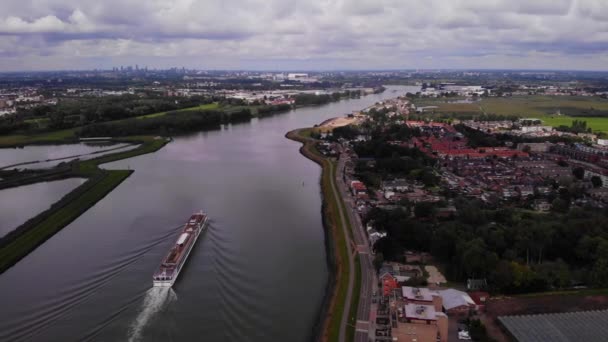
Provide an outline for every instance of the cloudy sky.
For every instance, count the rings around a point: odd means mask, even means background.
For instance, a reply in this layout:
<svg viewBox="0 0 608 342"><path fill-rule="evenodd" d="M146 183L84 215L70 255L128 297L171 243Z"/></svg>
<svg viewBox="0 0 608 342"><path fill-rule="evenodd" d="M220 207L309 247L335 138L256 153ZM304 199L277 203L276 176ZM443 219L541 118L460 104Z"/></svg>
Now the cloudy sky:
<svg viewBox="0 0 608 342"><path fill-rule="evenodd" d="M107 68L123 65L158 67L183 66L202 69L290 69L294 70L440 68L502 68L608 70L608 0L284 0L0 0L0 71Z"/></svg>

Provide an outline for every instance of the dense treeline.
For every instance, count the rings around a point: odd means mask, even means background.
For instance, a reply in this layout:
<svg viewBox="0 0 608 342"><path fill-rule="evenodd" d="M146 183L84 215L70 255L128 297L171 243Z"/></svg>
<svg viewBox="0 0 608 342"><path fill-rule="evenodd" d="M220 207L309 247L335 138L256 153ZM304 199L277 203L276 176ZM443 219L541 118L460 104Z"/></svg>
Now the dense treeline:
<svg viewBox="0 0 608 342"><path fill-rule="evenodd" d="M382 124L387 116L375 111L370 111L371 115L376 115L375 126L365 123L360 128L353 125L348 125L334 128L332 131L333 138L336 139L343 138L348 140L352 140L368 131L370 136L374 140L397 141L406 141L414 136L420 136L420 130L416 128L411 128L405 125L393 123Z"/></svg>
<svg viewBox="0 0 608 342"><path fill-rule="evenodd" d="M565 132L576 133L591 133L592 129L589 127L587 127L587 122L583 120L573 120L571 126L561 125L560 126L556 128L556 130Z"/></svg>
<svg viewBox="0 0 608 342"><path fill-rule="evenodd" d="M30 129L43 130L53 130L71 128L90 124L134 117L159 112L176 110L213 102L215 99L208 97L174 98L151 96L144 98L133 95L66 99L60 100L56 106L47 105L39 106L29 109L20 110L16 115L0 120L0 134L3 134ZM47 118L49 123L43 129L34 124L28 124L25 120Z"/></svg>
<svg viewBox="0 0 608 342"><path fill-rule="evenodd" d="M295 105L299 106L308 105L318 105L325 104L331 102L340 100L342 98L355 98L361 95L361 91L353 91L347 90L343 92L335 92L331 94L322 94L318 95L314 94L299 94L295 96Z"/></svg>
<svg viewBox="0 0 608 342"><path fill-rule="evenodd" d="M344 139L349 140L353 140L358 136L361 134L360 130L358 129L353 125L347 125L345 126L337 127L332 130L332 136L333 140L336 140L341 138Z"/></svg>
<svg viewBox="0 0 608 342"><path fill-rule="evenodd" d="M252 116L250 109L245 108L240 110L231 112L212 110L170 112L165 115L161 116L143 119L130 119L117 122L94 124L83 127L79 134L82 136L88 137L97 136L120 136L152 134L165 135L175 134L217 127L222 124L234 123L251 120Z"/></svg>
<svg viewBox="0 0 608 342"><path fill-rule="evenodd" d="M0 135L4 134L8 134L12 132L29 129L32 126L28 123L18 119L11 115L4 118L0 120Z"/></svg>
<svg viewBox="0 0 608 342"><path fill-rule="evenodd" d="M292 109L292 106L289 104L281 104L277 105L269 105L261 106L257 108L257 116L260 117L269 116L278 113L287 111Z"/></svg>
<svg viewBox="0 0 608 342"><path fill-rule="evenodd" d="M354 150L360 158L374 158L376 161L384 159L398 159L406 157L412 158L422 165L433 166L436 160L428 156L417 148L411 148L389 143L386 139L371 139L371 140L354 143L353 148Z"/></svg>
<svg viewBox="0 0 608 342"><path fill-rule="evenodd" d="M467 126L463 124L453 125L455 129L467 137L469 145L473 148L480 147L491 147L504 146L504 141L500 139L497 135L491 135L484 132Z"/></svg>
<svg viewBox="0 0 608 342"><path fill-rule="evenodd" d="M388 260L400 260L405 249L428 251L448 265L447 269L450 276L461 281L470 278L486 278L493 289L507 293L531 292L570 287L579 284L586 284L597 287L608 287L608 212L603 212L574 208L565 213L537 214L509 208L486 210L480 202L473 200L457 199L455 203L458 213L455 219L442 220L435 215L440 204L425 208L420 204L416 205L413 217L408 209L388 211L374 208L366 218L373 221L378 229L387 231L388 237L377 242L376 249Z"/></svg>
<svg viewBox="0 0 608 342"><path fill-rule="evenodd" d="M353 147L358 156L363 159L358 161L355 170L359 178L367 184L378 187L379 183L379 179L402 178L407 178L420 181L425 185L431 187L439 184L440 180L433 168L436 159L429 157L417 148L410 148L388 143L385 139L373 139L368 141L356 143ZM371 158L375 161L372 165L366 160Z"/></svg>

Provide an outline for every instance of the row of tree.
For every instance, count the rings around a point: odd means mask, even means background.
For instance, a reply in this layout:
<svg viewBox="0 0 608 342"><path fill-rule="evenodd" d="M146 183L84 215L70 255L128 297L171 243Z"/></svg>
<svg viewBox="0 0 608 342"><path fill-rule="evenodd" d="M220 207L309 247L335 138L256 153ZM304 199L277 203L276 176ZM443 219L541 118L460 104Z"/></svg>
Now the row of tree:
<svg viewBox="0 0 608 342"><path fill-rule="evenodd" d="M249 121L252 117L250 109L245 108L235 112L228 112L217 110L171 112L161 116L143 119L134 119L123 120L115 122L94 124L86 126L81 129L80 135L85 137L100 136L122 136L152 134L164 135L165 136L204 129L215 128L222 124Z"/></svg>
<svg viewBox="0 0 608 342"><path fill-rule="evenodd" d="M576 133L591 133L592 129L589 127L587 127L587 122L583 120L573 120L571 126L561 125L556 128L556 130L565 132Z"/></svg>

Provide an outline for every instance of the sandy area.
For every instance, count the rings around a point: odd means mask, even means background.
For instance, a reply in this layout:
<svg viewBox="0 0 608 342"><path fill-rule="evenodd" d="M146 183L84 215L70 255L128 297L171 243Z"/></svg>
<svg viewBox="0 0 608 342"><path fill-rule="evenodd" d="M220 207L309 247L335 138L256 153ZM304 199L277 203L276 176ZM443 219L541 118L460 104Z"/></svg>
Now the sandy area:
<svg viewBox="0 0 608 342"><path fill-rule="evenodd" d="M349 125L356 122L356 118L352 117L336 117L338 118L333 118L328 120L323 123L322 123L321 127L333 128L338 127Z"/></svg>

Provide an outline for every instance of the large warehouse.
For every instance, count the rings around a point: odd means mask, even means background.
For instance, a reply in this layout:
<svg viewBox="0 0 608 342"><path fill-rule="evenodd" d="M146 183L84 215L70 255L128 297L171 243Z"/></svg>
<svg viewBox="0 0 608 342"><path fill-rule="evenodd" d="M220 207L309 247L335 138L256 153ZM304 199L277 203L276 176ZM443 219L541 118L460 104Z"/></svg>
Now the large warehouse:
<svg viewBox="0 0 608 342"><path fill-rule="evenodd" d="M531 315L502 316L497 319L517 342L567 342L571 341L600 342L608 341L608 310L601 311L589 311Z"/></svg>

